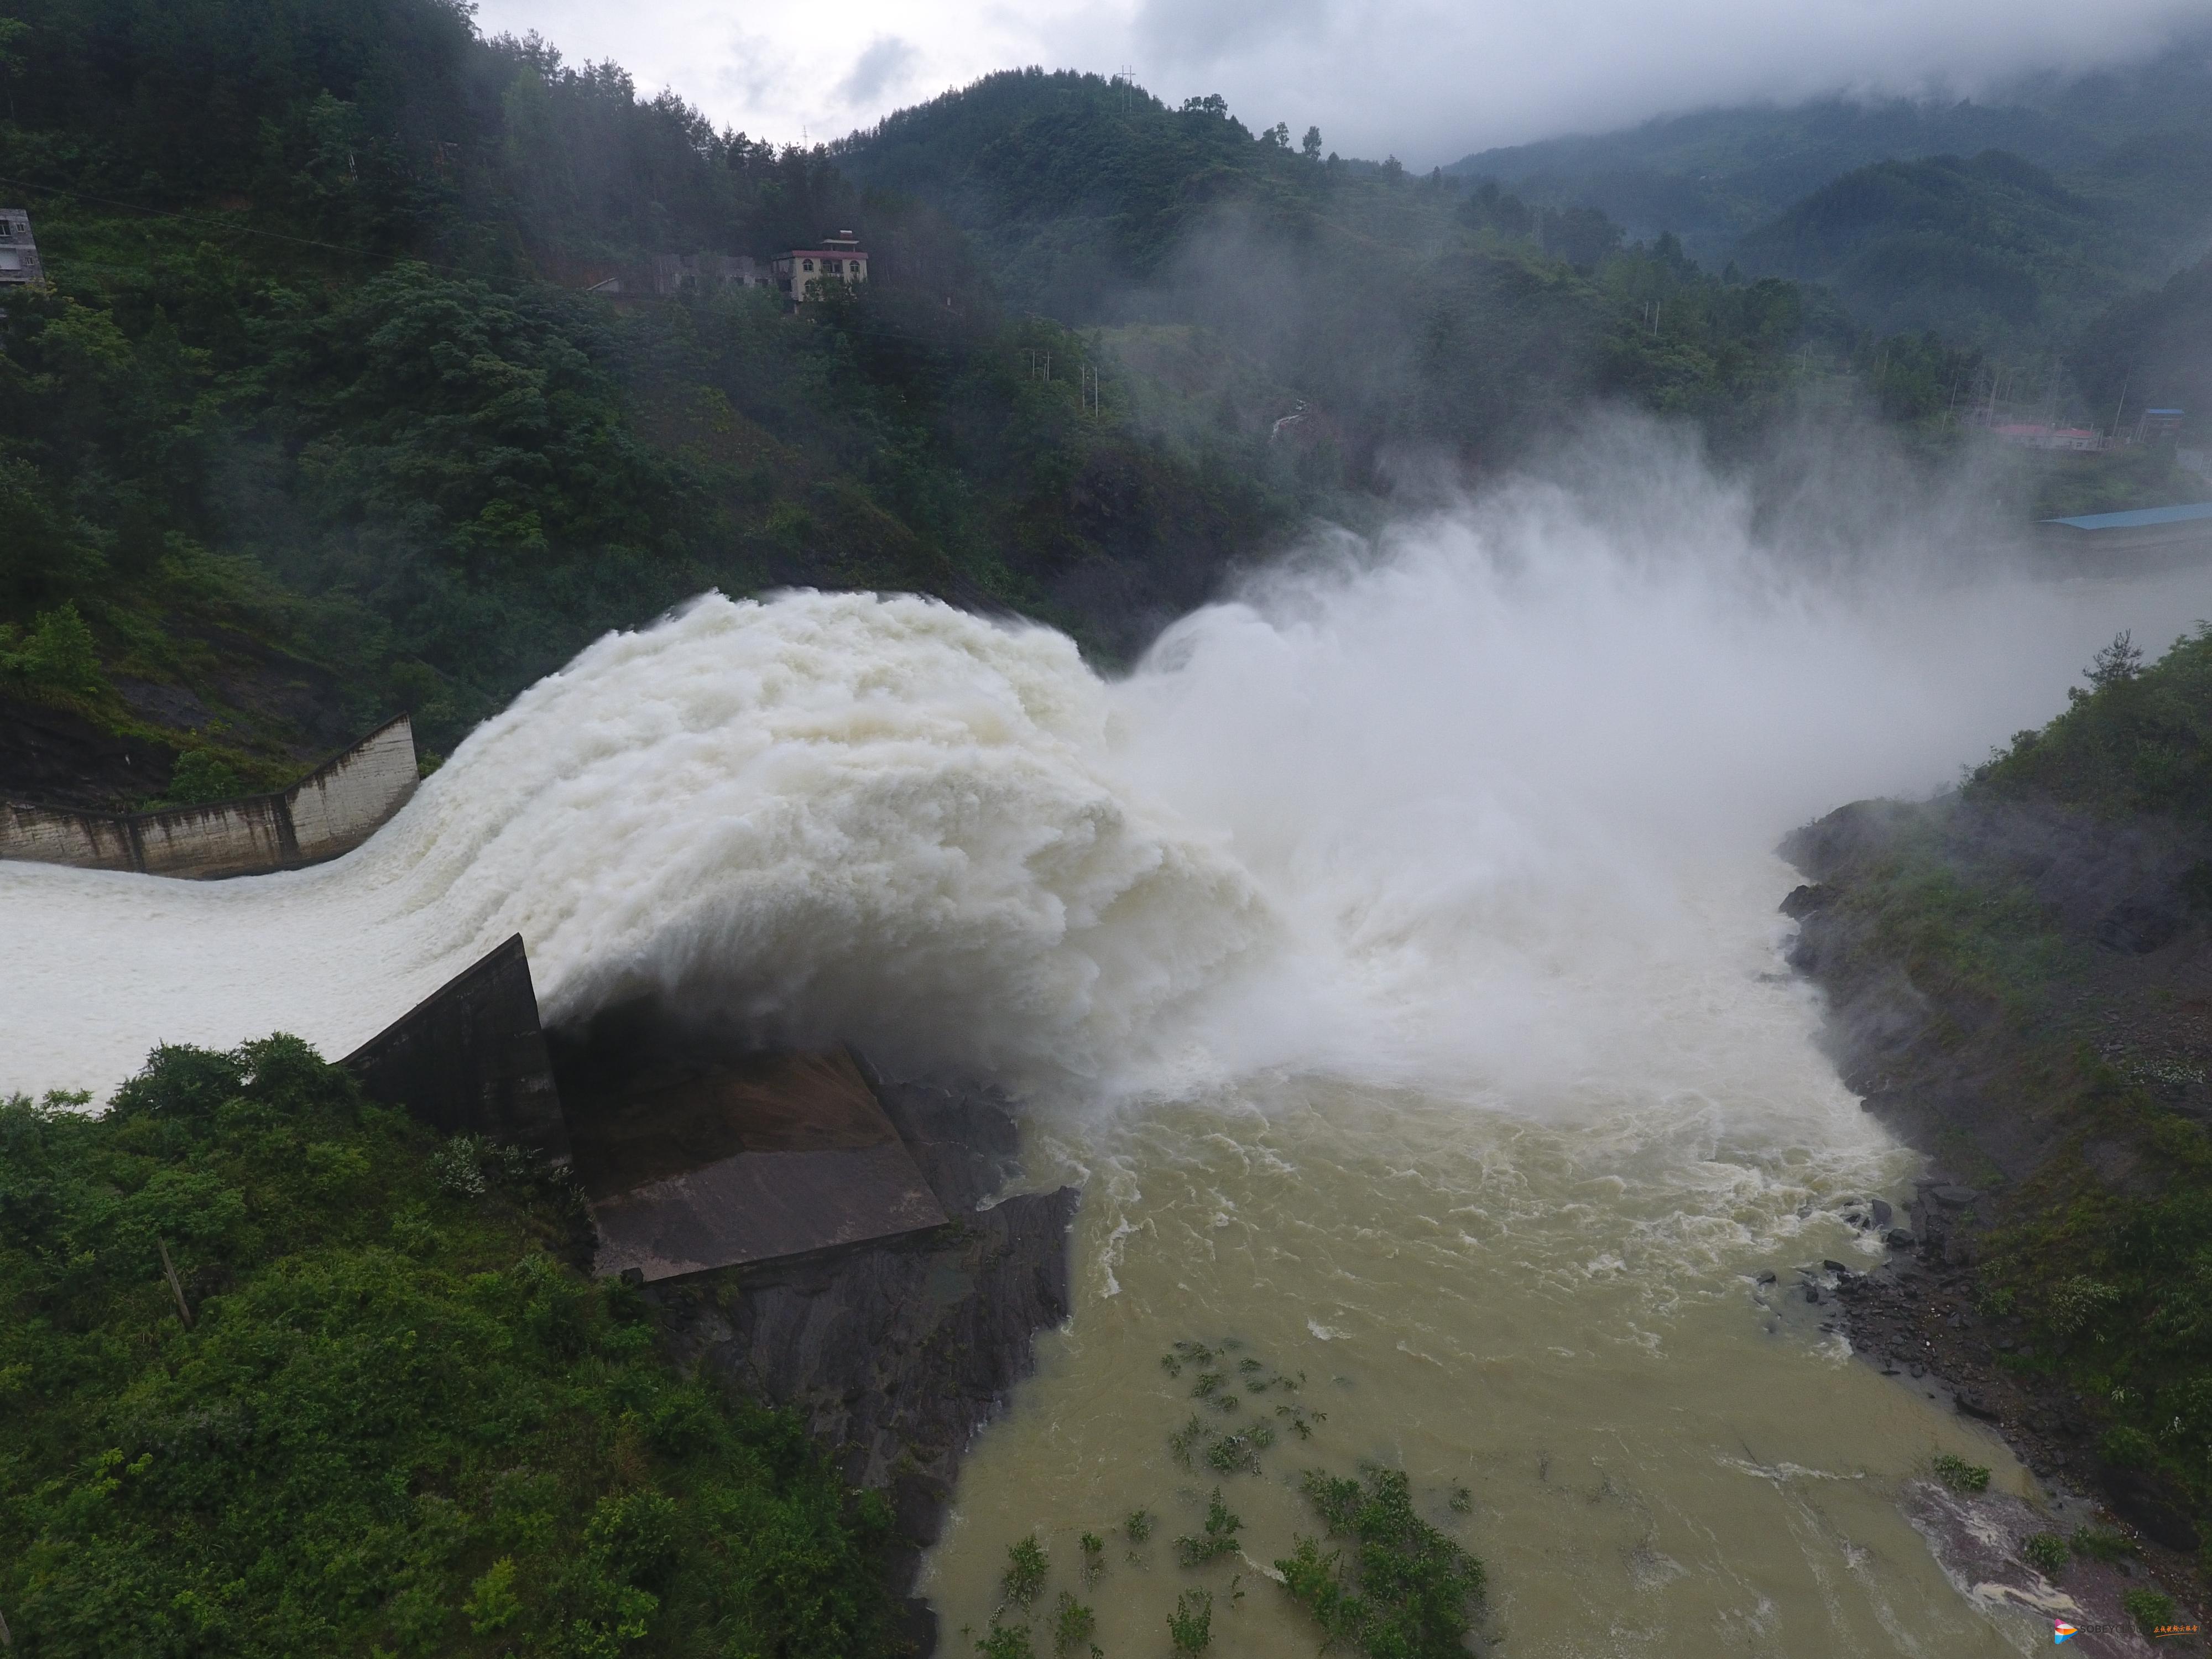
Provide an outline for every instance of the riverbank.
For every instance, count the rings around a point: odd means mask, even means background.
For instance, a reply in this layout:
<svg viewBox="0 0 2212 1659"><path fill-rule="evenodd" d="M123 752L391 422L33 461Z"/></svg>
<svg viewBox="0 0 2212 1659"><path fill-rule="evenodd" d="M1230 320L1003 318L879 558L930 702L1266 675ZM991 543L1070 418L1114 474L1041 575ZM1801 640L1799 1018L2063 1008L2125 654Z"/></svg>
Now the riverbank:
<svg viewBox="0 0 2212 1659"><path fill-rule="evenodd" d="M938 1650L937 1620L927 1600L912 1594L923 1552L939 1539L959 1466L977 1430L1003 1407L1014 1384L1033 1370L1036 1334L1063 1322L1071 1310L1068 1237L1079 1195L1076 1188L1015 1195L981 1209L1014 1173L1019 1131L1005 1097L983 1087L878 1082L884 1106L952 1222L942 1229L781 1261L694 1276L641 1293L657 1311L667 1357L682 1370L702 1369L740 1396L795 1412L847 1486L885 1494L892 1519L884 1577L902 1609L899 1629L918 1659Z"/></svg>
<svg viewBox="0 0 2212 1659"><path fill-rule="evenodd" d="M2212 645L2201 632L2151 669L2109 657L2060 720L2018 739L1953 795L1924 804L1856 802L1793 834L1781 850L1809 879L1782 907L1801 924L1790 961L1827 993L1826 1044L1841 1076L1887 1127L1929 1158L1929 1176L1890 1228L1890 1264L1837 1282L1837 1319L1861 1355L1908 1380L1938 1378L1964 1412L1995 1425L2038 1477L2091 1494L2141 1549L2142 1559L2181 1607L2203 1607L2203 1545L2212 1528L2212 843L2203 732L2212 714Z"/></svg>
<svg viewBox="0 0 2212 1659"><path fill-rule="evenodd" d="M227 1052L166 1047L95 1116L81 1096L0 1101L0 1644L43 1658L190 1649L270 1658L301 1652L481 1656L739 1649L813 1659L898 1659L933 1645L926 1608L901 1603L969 1437L1030 1365L1032 1334L1066 1315L1068 1190L974 1207L1001 1183L1016 1134L1004 1103L980 1092L890 1089L899 1126L957 1222L924 1235L643 1289L591 1275L592 1225L574 1181L538 1153L434 1131L365 1097L355 1074L283 1036Z"/></svg>

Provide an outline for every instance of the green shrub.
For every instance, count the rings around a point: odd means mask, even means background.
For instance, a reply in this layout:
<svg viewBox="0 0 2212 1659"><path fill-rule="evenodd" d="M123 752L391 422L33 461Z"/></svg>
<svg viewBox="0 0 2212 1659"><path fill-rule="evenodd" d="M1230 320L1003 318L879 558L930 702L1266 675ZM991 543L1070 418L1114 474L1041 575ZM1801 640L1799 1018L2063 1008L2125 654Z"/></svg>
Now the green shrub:
<svg viewBox="0 0 2212 1659"><path fill-rule="evenodd" d="M1934 1458L1932 1468L1936 1479L1951 1490L1963 1495L1977 1493L1985 1491L1990 1482L1990 1471L1987 1467L1973 1465L1952 1454L1939 1454Z"/></svg>
<svg viewBox="0 0 2212 1659"><path fill-rule="evenodd" d="M1071 1592L1062 1591L1056 1605L1054 1632L1054 1654L1064 1656L1082 1650L1097 1652L1093 1641L1097 1623L1094 1610L1078 1601Z"/></svg>
<svg viewBox="0 0 2212 1659"><path fill-rule="evenodd" d="M1007 1599L1026 1608L1032 1604L1047 1581L1049 1569L1048 1555L1042 1544L1034 1535L1022 1539L1007 1547L1008 1564L1002 1577L1002 1589Z"/></svg>
<svg viewBox="0 0 2212 1659"><path fill-rule="evenodd" d="M447 1194L433 1162L443 1142L403 1115L366 1102L351 1074L280 1036L228 1053L163 1048L98 1118L56 1102L0 1101L0 1305L39 1312L0 1322L0 1374L28 1377L0 1413L0 1598L20 1647L54 1659L198 1651L268 1659L298 1654L450 1653L477 1650L552 1655L733 1649L826 1659L887 1652L886 1598L873 1560L883 1506L852 1505L794 1418L743 1406L665 1366L644 1304L565 1263L583 1221L572 1187L492 1164L483 1196ZM161 1265L165 1246L197 1318L183 1325Z"/></svg>
<svg viewBox="0 0 2212 1659"><path fill-rule="evenodd" d="M106 687L94 636L72 602L39 614L27 635L15 624L0 624L0 680L11 680L32 692L49 691L94 696Z"/></svg>
<svg viewBox="0 0 2212 1659"><path fill-rule="evenodd" d="M2052 1289L2046 1304L2045 1321L2055 1333L2063 1337L2072 1336L2094 1322L2100 1315L2120 1301L2120 1292L2116 1287L2083 1274L2074 1274L2063 1280Z"/></svg>
<svg viewBox="0 0 2212 1659"><path fill-rule="evenodd" d="M2138 1553L2135 1543L2124 1534L2084 1526L2075 1528L2068 1540L2069 1547L2075 1555L2110 1564L2129 1558Z"/></svg>
<svg viewBox="0 0 2212 1659"><path fill-rule="evenodd" d="M1030 1626L1026 1624L1005 1625L994 1617L988 1629L975 1639L975 1645L981 1659L1036 1659Z"/></svg>
<svg viewBox="0 0 2212 1659"><path fill-rule="evenodd" d="M463 1613L468 1618L472 1633L478 1635L494 1634L505 1629L520 1615L524 1608L514 1589L516 1568L513 1556L503 1556L472 1583L469 1598L463 1605Z"/></svg>
<svg viewBox="0 0 2212 1659"><path fill-rule="evenodd" d="M2123 1608L2147 1637L2159 1627L2174 1622L2174 1604L2171 1597L2157 1590L2145 1588L2129 1590L2123 1597Z"/></svg>
<svg viewBox="0 0 2212 1659"><path fill-rule="evenodd" d="M2055 1578L2069 1561L2069 1551L2065 1540L2052 1533L2039 1533L2026 1539L2021 1545L2022 1559L2046 1578Z"/></svg>
<svg viewBox="0 0 2212 1659"><path fill-rule="evenodd" d="M199 805L232 799L246 793L245 784L234 769L221 757L208 750L191 750L179 756L163 799L173 804L182 805Z"/></svg>
<svg viewBox="0 0 2212 1659"><path fill-rule="evenodd" d="M1126 1536L1133 1546L1141 1546L1149 1539L1155 1523L1154 1517L1146 1510L1139 1509L1131 1512L1123 1523Z"/></svg>
<svg viewBox="0 0 2212 1659"><path fill-rule="evenodd" d="M1184 1659L1195 1659L1211 1646L1212 1599L1210 1592L1200 1589L1180 1593L1175 1611L1168 1616L1167 1625L1174 1653Z"/></svg>
<svg viewBox="0 0 2212 1659"><path fill-rule="evenodd" d="M2128 1425L2117 1425L2107 1430L2100 1438L2099 1452L2106 1461L2118 1467L2128 1468L2147 1468L2157 1461L2157 1446L2151 1437L2142 1431Z"/></svg>
<svg viewBox="0 0 2212 1659"><path fill-rule="evenodd" d="M1180 1560L1186 1567L1201 1566L1221 1557L1237 1553L1239 1547L1235 1536L1243 1523L1240 1517L1226 1507L1219 1487L1212 1491L1201 1534L1181 1535L1176 1540Z"/></svg>
<svg viewBox="0 0 2212 1659"><path fill-rule="evenodd" d="M1486 1590L1483 1564L1414 1514L1407 1477L1402 1471L1370 1470L1365 1482L1308 1471L1300 1486L1333 1536L1351 1540L1353 1558L1347 1566L1341 1550L1323 1553L1317 1540L1300 1536L1291 1556L1274 1563L1288 1593L1311 1613L1322 1626L1325 1645L1340 1644L1372 1659L1460 1659L1472 1619Z"/></svg>
<svg viewBox="0 0 2212 1659"><path fill-rule="evenodd" d="M1103 1570L1104 1540L1096 1534L1086 1531L1080 1534L1079 1545L1082 1558L1081 1572L1085 1585L1092 1584Z"/></svg>

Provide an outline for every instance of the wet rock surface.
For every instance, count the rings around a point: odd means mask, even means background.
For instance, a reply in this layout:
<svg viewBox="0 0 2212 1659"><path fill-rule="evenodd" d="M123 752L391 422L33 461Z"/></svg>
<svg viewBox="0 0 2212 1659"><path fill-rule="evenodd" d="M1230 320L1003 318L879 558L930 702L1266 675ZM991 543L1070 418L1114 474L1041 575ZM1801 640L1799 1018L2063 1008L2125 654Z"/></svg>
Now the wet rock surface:
<svg viewBox="0 0 2212 1659"><path fill-rule="evenodd" d="M2146 1641L2125 1608L2124 1596L2143 1583L2135 1565L2070 1558L2050 1577L2030 1564L2028 1540L2040 1534L2064 1534L2081 1518L2068 1502L2039 1507L2004 1492L1959 1494L1930 1480L1911 1483L1904 1497L1906 1516L1924 1539L1948 1577L1964 1596L1993 1611L2014 1613L2051 1630L2060 1621L2075 1627L2068 1651L2082 1655L2138 1656L2184 1647L2179 1641Z"/></svg>
<svg viewBox="0 0 2212 1659"><path fill-rule="evenodd" d="M2131 1147L2081 1139L2081 1123L2064 1102L2023 1091L2015 1030L2001 1009L1940 970L1923 969L1856 896L1879 887L1894 848L1916 835L1968 878L2031 900L2073 952L2063 989L2041 1011L2047 1027L2140 1080L2151 1080L2169 1110L2211 1121L2212 945L2182 896L2212 847L2203 827L2147 821L2120 826L2042 808L1935 809L1863 801L1794 833L1779 849L1809 879L1779 907L1800 923L1790 961L1827 994L1825 1043L1842 1077L1889 1129L1931 1158L1930 1173L1893 1205L1861 1204L1855 1224L1887 1245L1888 1259L1869 1272L1819 1274L1829 1297L1815 1317L1885 1374L1996 1428L2059 1505L2079 1504L2131 1536L2143 1552L2133 1571L2157 1578L2185 1605L2194 1591L2199 1539L2181 1493L2100 1455L2100 1424L2063 1382L2019 1313L1985 1314L1975 1273L1992 1231L2033 1212L2014 1210L2051 1158L2085 1158L2113 1190L2149 1192L2160 1179ZM2139 1651L2139 1639L2113 1636L2077 1651Z"/></svg>
<svg viewBox="0 0 2212 1659"><path fill-rule="evenodd" d="M674 1361L702 1365L745 1397L798 1410L849 1484L882 1491L891 1504L897 1536L890 1571L895 1593L910 1589L923 1550L938 1540L960 1461L974 1437L1032 1367L1035 1334L1064 1322L1071 1309L1068 1235L1079 1196L1074 1188L1007 1197L981 1209L1015 1172L1018 1130L1006 1101L987 1089L884 1083L880 1097L952 1222L929 1232L661 1283L641 1292L659 1308ZM907 1601L907 1634L916 1653L936 1650L935 1620L924 1601Z"/></svg>

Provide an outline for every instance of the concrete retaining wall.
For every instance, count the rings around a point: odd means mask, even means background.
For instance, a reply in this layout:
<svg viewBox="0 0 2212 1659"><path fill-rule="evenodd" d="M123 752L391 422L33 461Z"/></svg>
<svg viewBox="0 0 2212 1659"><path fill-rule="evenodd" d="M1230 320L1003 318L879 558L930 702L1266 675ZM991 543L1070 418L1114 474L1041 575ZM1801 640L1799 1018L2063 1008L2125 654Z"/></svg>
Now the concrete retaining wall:
<svg viewBox="0 0 2212 1659"><path fill-rule="evenodd" d="M364 842L410 798L417 781L417 760L409 718L403 714L318 769L285 796L299 864L309 864L337 856Z"/></svg>
<svg viewBox="0 0 2212 1659"><path fill-rule="evenodd" d="M0 857L198 879L255 874L320 862L358 847L411 798L418 779L410 720L403 714L325 763L288 792L142 814L104 815L0 800Z"/></svg>
<svg viewBox="0 0 2212 1659"><path fill-rule="evenodd" d="M445 1134L469 1133L537 1148L561 1164L569 1162L570 1145L522 939L515 934L342 1061L359 1073L370 1097L403 1109Z"/></svg>

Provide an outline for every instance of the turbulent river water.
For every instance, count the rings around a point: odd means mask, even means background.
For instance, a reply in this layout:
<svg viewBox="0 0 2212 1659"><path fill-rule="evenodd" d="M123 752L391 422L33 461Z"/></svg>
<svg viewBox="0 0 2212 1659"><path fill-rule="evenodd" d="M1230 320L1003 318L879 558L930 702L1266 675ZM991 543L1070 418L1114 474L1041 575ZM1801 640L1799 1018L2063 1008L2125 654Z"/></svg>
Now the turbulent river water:
<svg viewBox="0 0 2212 1659"><path fill-rule="evenodd" d="M1802 1304L1757 1304L1751 1275L1859 1250L1840 1202L1901 1188L1916 1168L1843 1091L1814 1046L1818 1009L1781 966L1779 833L1857 794L1923 790L2063 704L2063 687L2118 627L2154 646L2211 605L2200 577L2064 582L1950 565L1926 546L1812 561L1759 541L1743 500L1686 466L1632 495L1529 484L1302 559L1172 628L1127 678L1097 678L1064 637L912 600L800 594L753 605L708 597L651 629L602 641L477 732L368 848L321 869L221 884L0 866L0 1088L109 1090L160 1040L225 1044L281 1028L343 1053L481 951L520 930L554 1021L647 990L768 1042L858 1041L891 1069L988 1071L1033 1103L1030 1180L1083 1179L1075 1313L1007 1415L981 1435L926 1580L953 1636L990 1618L1008 1542L1036 1530L1071 1589L1083 1530L1108 1540L1092 1602L1108 1653L1160 1651L1177 1590L1213 1589L1216 1653L1296 1652L1312 1635L1262 1571L1310 1522L1290 1481L1302 1468L1403 1467L1421 1508L1489 1564L1494 1633L1525 1654L2024 1651L2048 1636L1951 1585L1898 1508L1899 1484L1944 1448L2021 1476L1982 1432L1860 1365ZM1172 1343L1223 1341L1239 1410L1279 1428L1254 1474L1182 1468L1169 1450L1199 1370L1163 1369ZM1172 1559L1217 1482L1244 1521L1244 1557L1194 1575ZM1139 1507L1160 1518L1141 1548L1112 1529Z"/></svg>

